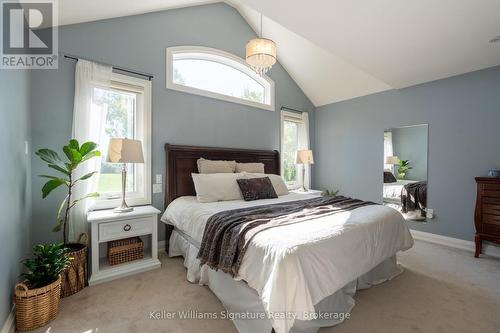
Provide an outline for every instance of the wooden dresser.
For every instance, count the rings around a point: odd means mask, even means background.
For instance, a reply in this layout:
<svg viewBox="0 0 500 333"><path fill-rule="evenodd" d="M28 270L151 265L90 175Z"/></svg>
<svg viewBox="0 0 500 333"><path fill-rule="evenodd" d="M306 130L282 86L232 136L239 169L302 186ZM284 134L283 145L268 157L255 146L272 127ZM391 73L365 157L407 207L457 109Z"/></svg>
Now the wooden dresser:
<svg viewBox="0 0 500 333"><path fill-rule="evenodd" d="M475 239L475 257L477 258L482 252L482 240L491 241L500 244L500 178L484 177L477 177L475 178L477 185L477 195L475 213L475 226L476 230Z"/></svg>

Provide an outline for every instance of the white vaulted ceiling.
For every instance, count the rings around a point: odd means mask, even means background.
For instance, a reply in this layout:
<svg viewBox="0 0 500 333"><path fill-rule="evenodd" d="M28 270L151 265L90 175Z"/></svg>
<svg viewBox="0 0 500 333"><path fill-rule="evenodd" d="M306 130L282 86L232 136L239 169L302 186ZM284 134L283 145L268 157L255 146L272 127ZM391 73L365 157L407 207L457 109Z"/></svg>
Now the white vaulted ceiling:
<svg viewBox="0 0 500 333"><path fill-rule="evenodd" d="M275 40L278 45L278 60L316 106L344 100L394 88L401 88L489 67L500 65L500 42L489 43L490 39L500 34L500 0L426 0L412 1L390 0L315 0L300 1L280 0L227 0L226 2L238 10L254 30L258 32L260 12L264 17L264 36ZM59 23L63 25L208 3L220 1L188 0L59 0Z"/></svg>
<svg viewBox="0 0 500 333"><path fill-rule="evenodd" d="M500 33L500 0L426 0L412 1L390 0L317 0L299 1L277 0L238 0L242 3L262 13L270 19L317 45L394 88L401 88L493 66L500 65L500 42L493 44L488 41Z"/></svg>

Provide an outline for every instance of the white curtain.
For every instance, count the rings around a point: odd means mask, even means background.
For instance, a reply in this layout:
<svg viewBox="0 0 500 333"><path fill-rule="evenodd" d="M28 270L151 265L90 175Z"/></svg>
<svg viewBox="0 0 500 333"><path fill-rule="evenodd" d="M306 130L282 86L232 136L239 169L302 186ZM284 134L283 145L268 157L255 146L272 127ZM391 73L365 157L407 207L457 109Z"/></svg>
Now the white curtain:
<svg viewBox="0 0 500 333"><path fill-rule="evenodd" d="M384 162L383 160L384 166L384 170L389 170L393 173L393 165L389 164L386 164L386 161L387 157L392 156L394 155L393 149L392 132L384 132Z"/></svg>
<svg viewBox="0 0 500 333"><path fill-rule="evenodd" d="M309 126L308 112L302 112L301 117L301 123L299 124L298 137L298 150L310 149ZM309 189L311 186L311 165L298 165L297 171L298 179L298 185L302 187L302 168L305 168L305 172L304 183L305 187Z"/></svg>
<svg viewBox="0 0 500 333"><path fill-rule="evenodd" d="M101 137L104 133L107 107L105 103L93 104L95 88L110 89L112 69L113 68L84 60L78 60L75 72L75 89L73 119L72 136L81 144L88 141L99 143ZM93 202L91 198L80 202L71 210L69 228L69 241L76 241L79 236L82 232L87 232L86 214ZM73 190L73 199L78 199L89 193L97 191L98 177L95 175L89 179L78 183ZM96 157L89 160L80 165L76 171L74 177L76 179L87 173L100 170L101 158ZM102 155L107 153L101 150Z"/></svg>

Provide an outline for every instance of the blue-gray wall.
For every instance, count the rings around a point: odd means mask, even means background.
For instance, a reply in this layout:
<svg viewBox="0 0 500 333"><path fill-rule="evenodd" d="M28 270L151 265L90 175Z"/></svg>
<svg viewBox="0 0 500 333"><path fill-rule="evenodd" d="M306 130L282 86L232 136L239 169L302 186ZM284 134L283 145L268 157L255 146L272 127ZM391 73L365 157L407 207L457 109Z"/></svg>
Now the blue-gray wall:
<svg viewBox="0 0 500 333"><path fill-rule="evenodd" d="M429 124L428 208L435 208L436 218L425 224L414 222L410 225L413 229L469 240L474 236L473 217L475 198L475 176L486 175L489 168L500 168L500 66L488 69L403 89L383 92L321 107L316 110L316 150L314 174L314 183L316 187L341 189L341 193L365 199L382 202L382 195L383 131L388 128L425 123Z"/></svg>
<svg viewBox="0 0 500 333"><path fill-rule="evenodd" d="M214 4L66 26L59 29L59 45L60 51L98 61L154 74L153 87L153 144L152 148L153 174L165 174L165 159L164 144L169 143L244 148L279 149L279 112L272 112L165 89L165 47L180 45L198 45L216 48L244 57L245 43L256 35L236 10L224 4ZM42 70L32 72L32 130L34 150L44 147L58 147L70 137L73 104L74 82L74 61L60 60L59 69L52 71ZM34 242L54 240L59 237L51 232L58 201L63 198L61 193L42 200L40 196L41 179L34 177L33 182L33 233ZM314 107L282 67L277 63L268 75L276 82L276 109L282 105L313 112ZM33 175L47 172L46 168L37 158L32 157ZM163 208L163 194L153 194L153 203L159 210ZM159 238L163 239L163 225L161 225ZM314 115L310 113L311 123L314 124ZM315 133L312 125L311 133Z"/></svg>
<svg viewBox="0 0 500 333"><path fill-rule="evenodd" d="M30 178L30 161L29 156L25 154L25 141L30 143L29 122L29 75L27 71L17 70L0 70L0 155L3 159L0 163L0 327L5 322L12 305L12 292L21 270L20 260L29 254L30 244L30 219L31 211Z"/></svg>
<svg viewBox="0 0 500 333"><path fill-rule="evenodd" d="M409 160L410 165L412 168L406 173L406 179L413 180L423 181L427 179L427 167L428 145L428 127L424 125L425 126L414 126L395 128L391 129L392 135L394 155L403 160ZM396 173L397 171L397 165L396 167Z"/></svg>

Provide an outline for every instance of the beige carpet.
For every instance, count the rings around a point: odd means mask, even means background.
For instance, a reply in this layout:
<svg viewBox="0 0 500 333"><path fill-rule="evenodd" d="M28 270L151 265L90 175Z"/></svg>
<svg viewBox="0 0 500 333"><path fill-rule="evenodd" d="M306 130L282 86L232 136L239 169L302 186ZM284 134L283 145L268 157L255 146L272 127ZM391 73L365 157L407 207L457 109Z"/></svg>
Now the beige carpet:
<svg viewBox="0 0 500 333"><path fill-rule="evenodd" d="M355 306L350 319L337 326L320 330L321 333L418 332L465 332L500 332L500 260L489 258L473 259L472 254L418 241L414 248L399 255L399 260L406 269L404 273L393 280L357 293ZM185 278L185 271L180 258L171 259L162 257L163 267L159 269L88 288L62 301L60 314L50 325L34 332L76 332L80 333L145 332L203 332L212 333L237 332L230 320L189 320L149 319L150 311L180 311L193 310L203 312L219 312L223 310L222 305L208 288L188 283Z"/></svg>

